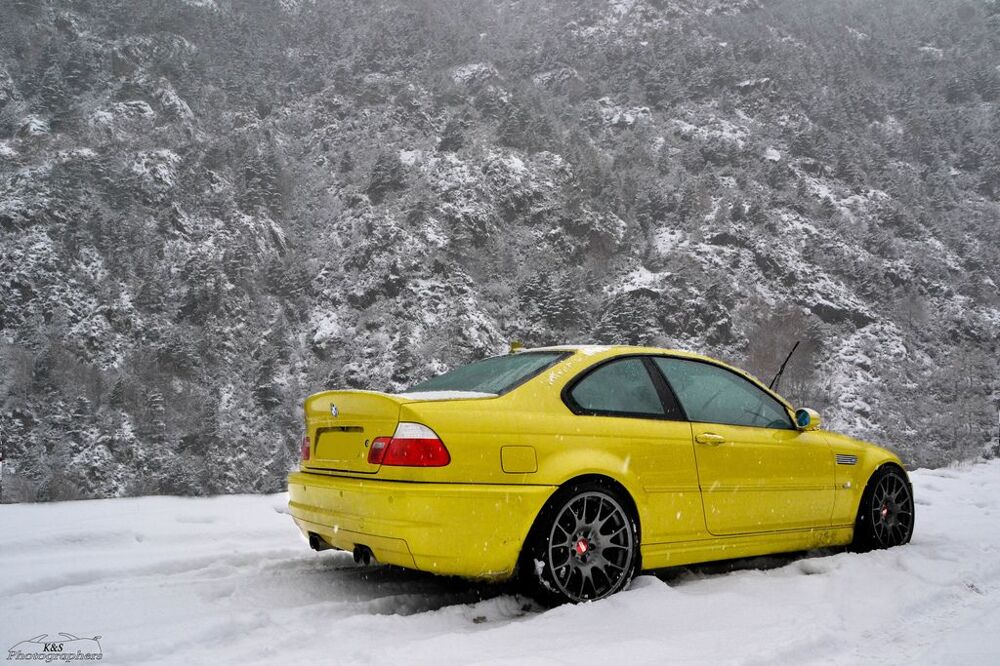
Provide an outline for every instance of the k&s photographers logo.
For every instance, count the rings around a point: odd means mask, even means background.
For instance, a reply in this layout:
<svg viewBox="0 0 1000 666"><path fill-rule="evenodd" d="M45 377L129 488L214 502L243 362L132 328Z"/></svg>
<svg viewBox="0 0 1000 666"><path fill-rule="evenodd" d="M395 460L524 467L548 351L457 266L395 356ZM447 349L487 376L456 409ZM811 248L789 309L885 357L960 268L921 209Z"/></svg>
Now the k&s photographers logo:
<svg viewBox="0 0 1000 666"><path fill-rule="evenodd" d="M43 663L100 661L104 658L100 642L101 636L96 636L92 638L83 638L67 633L59 633L57 637L50 637L47 633L15 644L7 650L7 661L20 662L39 662Z"/></svg>

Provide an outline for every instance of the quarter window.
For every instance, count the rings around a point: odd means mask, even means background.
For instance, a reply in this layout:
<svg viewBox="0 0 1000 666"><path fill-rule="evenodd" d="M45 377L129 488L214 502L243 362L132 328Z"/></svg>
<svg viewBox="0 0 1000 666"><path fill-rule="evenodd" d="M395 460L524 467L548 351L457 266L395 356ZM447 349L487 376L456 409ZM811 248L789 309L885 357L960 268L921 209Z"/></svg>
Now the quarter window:
<svg viewBox="0 0 1000 666"><path fill-rule="evenodd" d="M631 357L606 363L588 374L570 390L570 399L580 411L598 414L644 416L665 416L664 408L655 386L641 358Z"/></svg>
<svg viewBox="0 0 1000 666"><path fill-rule="evenodd" d="M748 380L729 370L707 363L675 358L657 357L653 360L664 374L690 420L697 422L786 429L794 429L787 412L779 401Z"/></svg>

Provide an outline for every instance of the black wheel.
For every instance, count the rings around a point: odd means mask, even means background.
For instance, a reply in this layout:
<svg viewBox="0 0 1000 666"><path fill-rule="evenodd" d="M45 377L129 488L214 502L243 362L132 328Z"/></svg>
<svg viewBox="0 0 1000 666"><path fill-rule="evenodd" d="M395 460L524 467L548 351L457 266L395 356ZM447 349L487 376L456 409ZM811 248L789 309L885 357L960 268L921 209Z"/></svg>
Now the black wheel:
<svg viewBox="0 0 1000 666"><path fill-rule="evenodd" d="M529 594L545 604L552 605L601 599L624 589L634 576L639 560L639 543L636 522L620 494L609 484L597 481L575 484L556 493L540 514L523 549L520 574Z"/></svg>
<svg viewBox="0 0 1000 666"><path fill-rule="evenodd" d="M880 469L873 475L862 497L856 521L853 546L856 551L864 552L874 549L883 549L905 544L911 539L914 523L914 505L911 486L904 472L893 466L888 466Z"/></svg>

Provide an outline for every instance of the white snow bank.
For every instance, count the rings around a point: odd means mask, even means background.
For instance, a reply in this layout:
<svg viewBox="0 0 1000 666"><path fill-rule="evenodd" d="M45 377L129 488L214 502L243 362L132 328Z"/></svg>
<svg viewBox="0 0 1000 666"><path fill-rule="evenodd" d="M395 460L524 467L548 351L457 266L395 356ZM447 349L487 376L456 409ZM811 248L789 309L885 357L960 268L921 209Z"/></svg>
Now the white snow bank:
<svg viewBox="0 0 1000 666"><path fill-rule="evenodd" d="M912 544L888 551L754 559L728 568L717 565L639 577L630 590L603 601L545 611L503 589L384 567L358 567L347 553L310 551L285 512L285 495L188 499L164 497L0 506L0 647L42 635L99 636L106 664L243 663L436 664L455 663L528 664L596 663L848 663L1000 663L1000 461L954 469L915 472L916 530Z"/></svg>

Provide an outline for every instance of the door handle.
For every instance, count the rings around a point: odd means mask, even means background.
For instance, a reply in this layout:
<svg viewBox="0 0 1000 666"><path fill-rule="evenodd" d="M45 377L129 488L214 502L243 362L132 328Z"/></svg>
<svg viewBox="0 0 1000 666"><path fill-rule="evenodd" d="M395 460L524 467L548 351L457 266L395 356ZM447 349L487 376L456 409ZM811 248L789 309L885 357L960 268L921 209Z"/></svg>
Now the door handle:
<svg viewBox="0 0 1000 666"><path fill-rule="evenodd" d="M715 446L722 444L726 441L724 437L720 435L712 433L700 433L695 436L695 440L700 443Z"/></svg>

